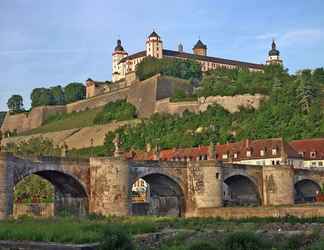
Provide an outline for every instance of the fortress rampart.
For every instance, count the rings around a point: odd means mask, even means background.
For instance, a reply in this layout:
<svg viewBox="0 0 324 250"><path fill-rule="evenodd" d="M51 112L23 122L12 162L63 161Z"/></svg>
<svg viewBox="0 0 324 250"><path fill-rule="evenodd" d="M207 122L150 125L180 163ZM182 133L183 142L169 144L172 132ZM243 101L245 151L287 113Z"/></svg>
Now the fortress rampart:
<svg viewBox="0 0 324 250"><path fill-rule="evenodd" d="M209 105L219 104L230 112L238 112L240 106L258 108L260 104L266 97L258 94L254 95L222 96L213 96L205 98L201 98L197 101L189 102L170 102L169 98L173 96L177 90L181 90L188 94L192 92L192 86L189 81L167 76L157 75L143 81L132 81L132 83L126 81L113 84L106 88L105 92L99 95L62 106L47 106L34 108L31 112L13 115L7 114L0 130L4 133L8 131L16 131L19 133L31 130L42 126L47 118L51 115L58 113L68 113L84 111L88 109L92 109L104 106L108 103L118 100L126 100L137 108L139 118L146 118L157 112L162 113L180 114L186 110L197 113L205 111Z"/></svg>

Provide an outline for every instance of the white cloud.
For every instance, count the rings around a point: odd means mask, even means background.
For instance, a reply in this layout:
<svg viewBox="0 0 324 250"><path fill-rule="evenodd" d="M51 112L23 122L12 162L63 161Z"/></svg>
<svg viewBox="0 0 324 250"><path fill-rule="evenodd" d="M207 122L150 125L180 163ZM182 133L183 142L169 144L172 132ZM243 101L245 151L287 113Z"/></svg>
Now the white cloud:
<svg viewBox="0 0 324 250"><path fill-rule="evenodd" d="M289 46L298 43L312 43L317 42L323 39L324 37L324 30L316 29L303 29L305 30L300 30L290 31L285 33L279 37L279 38L281 45L285 46Z"/></svg>

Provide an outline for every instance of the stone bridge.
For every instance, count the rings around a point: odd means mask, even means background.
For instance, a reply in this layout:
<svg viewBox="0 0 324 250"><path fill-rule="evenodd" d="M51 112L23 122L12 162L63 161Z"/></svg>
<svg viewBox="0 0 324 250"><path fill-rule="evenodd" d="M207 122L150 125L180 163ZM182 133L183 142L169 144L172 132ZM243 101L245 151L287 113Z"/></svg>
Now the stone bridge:
<svg viewBox="0 0 324 250"><path fill-rule="evenodd" d="M91 158L87 160L75 160L63 158L37 158L21 159L5 153L0 153L0 218L6 218L12 214L14 188L17 183L27 176L34 174L38 175L52 183L55 188L55 210L68 209L78 214L95 213L107 215L128 215L137 214L131 201L131 195L132 185L140 178L145 180L149 185L153 203L142 209L146 211L154 211L159 215L204 216L204 211L225 206L250 205L258 206L291 205L295 202L312 201L324 181L324 171L316 170L297 169L287 166L256 166L225 164L214 161L173 162L155 161L136 162L113 158Z"/></svg>

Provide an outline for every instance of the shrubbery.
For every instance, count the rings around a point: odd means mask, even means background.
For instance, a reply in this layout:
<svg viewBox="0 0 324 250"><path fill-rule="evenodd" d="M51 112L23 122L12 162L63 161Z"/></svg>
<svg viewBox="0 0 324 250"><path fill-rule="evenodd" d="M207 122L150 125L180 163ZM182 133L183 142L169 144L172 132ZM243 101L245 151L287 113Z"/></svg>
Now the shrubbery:
<svg viewBox="0 0 324 250"><path fill-rule="evenodd" d="M102 239L99 250L134 250L135 248L132 242L132 240L130 235L122 226L114 225L107 225L103 233Z"/></svg>
<svg viewBox="0 0 324 250"><path fill-rule="evenodd" d="M183 79L188 79L192 80L196 79L200 79L202 75L201 66L198 62L191 60L184 60L168 58L159 59L151 57L143 58L143 61L137 65L136 72L137 77L141 80L147 79L159 73L163 75L171 76L176 77Z"/></svg>
<svg viewBox="0 0 324 250"><path fill-rule="evenodd" d="M102 111L98 113L94 120L95 125L96 124L103 124L108 123L114 120L118 121L129 120L130 120L136 117L136 109L133 105L129 103L124 100L120 100L106 104Z"/></svg>
<svg viewBox="0 0 324 250"><path fill-rule="evenodd" d="M219 106L209 107L207 111L197 114L186 112L181 116L166 114L156 114L135 127L124 127L115 132L107 133L105 147L110 154L113 150L112 141L116 133L121 134L122 146L125 150L136 149L145 149L145 145L149 143L153 146L159 144L162 148L185 147L192 147L200 145L207 145L211 142L218 143L223 143L245 139L273 138L282 137L287 140L320 137L324 137L324 69L318 69L314 71L304 70L295 75L290 75L280 66L267 66L264 73L221 69L208 73L197 94L204 95L237 94L245 92L237 92L242 89L252 93L260 92L268 95L268 100L263 102L258 110L243 108L238 112L231 114ZM187 96L180 91L175 93L173 100L177 101L186 100ZM216 83L207 81L208 76L223 84L220 88Z"/></svg>

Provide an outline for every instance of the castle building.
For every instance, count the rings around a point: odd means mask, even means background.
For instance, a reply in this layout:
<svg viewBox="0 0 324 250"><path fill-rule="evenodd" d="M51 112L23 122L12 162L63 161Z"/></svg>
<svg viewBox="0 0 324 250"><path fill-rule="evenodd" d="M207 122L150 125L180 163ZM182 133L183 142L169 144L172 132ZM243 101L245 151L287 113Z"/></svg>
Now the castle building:
<svg viewBox="0 0 324 250"><path fill-rule="evenodd" d="M230 69L239 68L246 68L252 71L263 71L264 66L263 64L259 64L221 58L208 56L207 51L207 46L199 39L197 43L194 45L192 53L184 52L182 43L178 45L178 51L165 49L163 47L163 42L160 36L154 31L147 37L146 44L146 49L142 51L129 55L124 49L121 43L121 40L117 40L117 45L112 55L113 62L112 73L112 81L114 82L122 80L126 78L128 74L135 72L137 63L138 65L144 58L149 56L161 59L162 58L174 58L186 60L190 59L198 61L201 65L203 72L222 67ZM280 59L279 52L276 48L274 40L272 44L272 49L269 53L269 56L266 62L268 64L282 64L282 60Z"/></svg>
<svg viewBox="0 0 324 250"><path fill-rule="evenodd" d="M278 49L277 51L277 47L275 41L273 40L272 44L272 48L269 52L268 54L268 58L266 62L267 65L274 64L278 64L282 65L283 63L283 62L280 57L280 53Z"/></svg>

